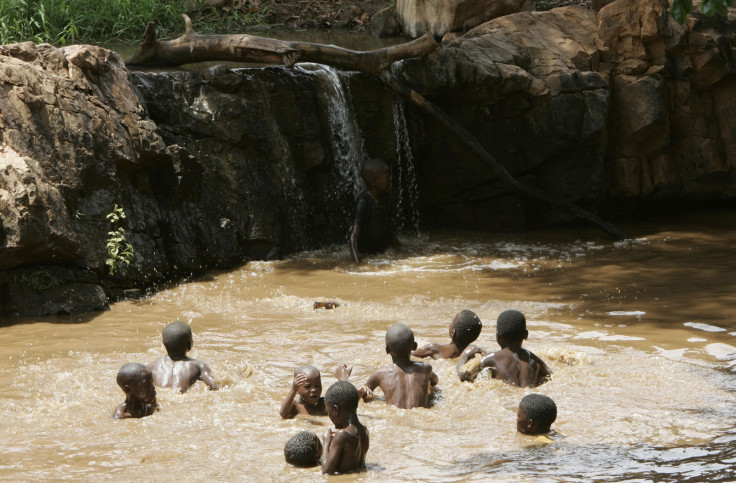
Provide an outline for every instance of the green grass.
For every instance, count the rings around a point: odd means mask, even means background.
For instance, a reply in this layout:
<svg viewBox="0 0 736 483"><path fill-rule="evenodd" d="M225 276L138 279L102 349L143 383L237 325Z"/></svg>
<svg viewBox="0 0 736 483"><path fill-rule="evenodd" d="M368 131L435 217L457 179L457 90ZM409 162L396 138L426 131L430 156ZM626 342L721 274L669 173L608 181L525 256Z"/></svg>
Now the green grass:
<svg viewBox="0 0 736 483"><path fill-rule="evenodd" d="M92 43L139 40L148 21L155 21L157 25L157 36L161 38L180 35L185 30L181 14L186 12L183 0L0 0L0 45L24 41L45 42L60 46L78 43ZM224 12L206 8L192 15L195 30L203 33L241 31L262 21L266 11L250 12L245 2L236 1L236 6Z"/></svg>

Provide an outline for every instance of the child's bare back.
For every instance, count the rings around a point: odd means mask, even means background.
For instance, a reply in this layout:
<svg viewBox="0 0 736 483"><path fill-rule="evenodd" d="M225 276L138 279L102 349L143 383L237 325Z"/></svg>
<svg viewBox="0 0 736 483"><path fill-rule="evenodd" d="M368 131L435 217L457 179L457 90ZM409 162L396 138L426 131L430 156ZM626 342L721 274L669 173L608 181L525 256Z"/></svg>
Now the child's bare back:
<svg viewBox="0 0 736 483"><path fill-rule="evenodd" d="M480 361L480 368L490 368L493 379L503 380L505 383L521 387L535 387L543 383L549 376L551 372L547 366L539 357L524 348L511 348L507 347L485 356ZM476 348L472 348L462 355L470 356L481 351ZM462 357L460 365L465 362L468 358Z"/></svg>
<svg viewBox="0 0 736 483"><path fill-rule="evenodd" d="M429 363L412 361L410 357L411 351L416 349L417 345L414 339L414 334L408 326L398 323L390 327L386 334L386 352L392 356L393 364L373 373L359 391L364 398L371 397L373 390L377 387L381 387L387 402L400 408L429 407L430 386L437 385L438 379Z"/></svg>
<svg viewBox="0 0 736 483"><path fill-rule="evenodd" d="M523 387L534 387L540 385L551 375L551 371L541 359L531 352L521 347L522 343L528 336L525 317L522 313L515 310L506 310L499 315L497 322L496 338L502 350L486 355L484 351L475 346L470 346L461 354L457 364L457 371L461 380L471 380L473 376L465 364L477 354L483 355L477 368L490 368L494 379L498 379L512 385Z"/></svg>
<svg viewBox="0 0 736 483"><path fill-rule="evenodd" d="M430 386L434 386L438 379L429 363L409 361L401 363L396 363L375 372L371 375L365 385L371 392L365 391L369 396L376 387L381 387L387 402L400 408L429 407Z"/></svg>
<svg viewBox="0 0 736 483"><path fill-rule="evenodd" d="M149 365L155 386L175 389L185 393L197 380L201 380L211 389L215 390L219 388L215 383L210 369L208 365L201 361L187 357L175 360L168 356L164 356Z"/></svg>
<svg viewBox="0 0 736 483"><path fill-rule="evenodd" d="M166 326L162 332L163 342L168 354L153 362L148 365L153 375L153 381L155 386L175 389L181 392L186 392L197 380L201 380L212 390L217 390L219 386L215 383L211 369L207 364L199 360L187 357L186 353L192 348L193 340L191 328L185 322L177 321Z"/></svg>

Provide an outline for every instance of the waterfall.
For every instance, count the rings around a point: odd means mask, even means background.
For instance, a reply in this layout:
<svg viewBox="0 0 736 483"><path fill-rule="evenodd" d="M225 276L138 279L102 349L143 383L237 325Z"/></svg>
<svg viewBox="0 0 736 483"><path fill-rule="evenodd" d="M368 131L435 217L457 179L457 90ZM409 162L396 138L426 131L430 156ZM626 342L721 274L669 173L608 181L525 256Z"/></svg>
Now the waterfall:
<svg viewBox="0 0 736 483"><path fill-rule="evenodd" d="M319 85L318 97L327 116L332 144L336 179L334 191L326 201L342 208L341 215L346 224L341 229L348 230L353 214L351 201L356 199L365 188L360 172L362 162L367 156L364 139L356 119L349 89L343 81L343 76L352 75L324 65L311 63L299 63L294 67L316 78ZM396 159L393 171L393 184L397 194L393 221L399 233L417 233L419 228L418 201L418 188L403 103L398 97L393 104L393 122L396 139Z"/></svg>
<svg viewBox="0 0 736 483"><path fill-rule="evenodd" d="M394 185L398 190L397 208L394 217L394 222L398 231L403 233L408 232L418 233L419 229L418 196L418 187L415 170L414 161L409 138L403 101L397 96L394 101L393 112L394 129L396 134L396 164Z"/></svg>
<svg viewBox="0 0 736 483"><path fill-rule="evenodd" d="M352 108L348 88L343 85L339 71L329 66L312 63L298 63L296 68L315 76L321 84L320 96L326 110L331 133L334 155L334 165L339 175L342 186L338 186L338 191L351 190L355 199L366 187L360 175L361 163L366 156L363 138Z"/></svg>

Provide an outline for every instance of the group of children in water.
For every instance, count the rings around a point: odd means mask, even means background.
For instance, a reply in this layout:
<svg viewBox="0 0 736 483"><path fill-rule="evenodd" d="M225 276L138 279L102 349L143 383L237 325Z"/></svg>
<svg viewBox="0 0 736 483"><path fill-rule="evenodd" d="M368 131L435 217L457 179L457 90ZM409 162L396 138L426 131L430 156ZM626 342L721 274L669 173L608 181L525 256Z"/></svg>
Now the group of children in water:
<svg viewBox="0 0 736 483"><path fill-rule="evenodd" d="M369 445L369 432L358 420L357 410L360 399L371 400L375 389L380 387L386 402L399 408L429 407L431 392L439 380L430 363L417 361L411 358L458 359L456 369L460 380L471 381L480 370L488 369L493 377L513 386L536 387L552 374L546 364L534 354L521 347L528 335L525 316L517 310L505 310L497 318L496 339L502 349L490 354L472 344L481 332L482 324L477 315L469 310L463 310L454 317L449 329L451 341L447 344L430 344L418 349L411 329L403 323L392 324L385 335L386 351L392 358L392 364L371 374L365 383L357 388L348 381L352 368L342 364L336 371L337 382L330 386L323 397L320 370L310 365L303 365L296 368L291 389L280 407L281 418L292 418L299 414L316 416L327 415L334 425L321 440L314 432L302 431L287 441L284 450L286 462L301 467L321 466L323 474L340 474L363 470ZM188 324L179 321L168 325L163 331L163 342L168 354L146 366L134 363L124 365L117 374L117 382L127 397L112 415L116 418L141 417L153 414L157 407L155 386L169 388L184 392L199 379L214 391L218 389L208 364L186 356L192 345L192 333ZM398 242L390 227L390 220L384 199L391 189L389 166L381 160L370 159L365 162L361 173L368 189L359 197L349 241L350 254L355 262L359 264L361 254L380 252ZM549 397L539 394L529 394L521 400L517 415L517 431L526 434L547 434L557 415L556 405Z"/></svg>
<svg viewBox="0 0 736 483"><path fill-rule="evenodd" d="M541 359L521 346L528 335L525 316L517 310L506 310L497 317L496 339L502 349L489 354L472 344L481 332L482 324L477 315L469 310L462 310L452 320L449 330L451 341L447 344L430 344L418 349L411 329L403 323L392 324L385 335L386 351L392 358L392 364L372 373L365 383L357 388L348 381L352 368L342 363L336 371L337 382L330 386L322 398L321 372L312 365L303 365L296 368L291 388L280 408L281 418L292 418L299 414L318 416L327 415L334 425L321 439L313 432L303 431L290 438L283 449L287 463L300 467L321 466L323 474L338 474L364 470L369 443L368 430L358 421L357 410L360 399L368 401L374 398L374 390L380 386L386 403L402 408L429 407L431 394L439 379L429 364L411 358L457 359L456 371L461 380L470 382L481 369L489 369L491 377L519 387L536 387L550 377L551 371ZM207 363L186 356L192 345L192 331L188 324L178 321L165 326L162 335L167 355L147 365L133 363L125 364L117 373L117 382L127 398L112 414L117 419L149 416L157 410L155 386L186 392L196 381L201 380L212 390L219 389ZM548 433L557 413L556 405L549 397L539 394L529 394L521 400L517 414L517 429L520 433L535 435Z"/></svg>

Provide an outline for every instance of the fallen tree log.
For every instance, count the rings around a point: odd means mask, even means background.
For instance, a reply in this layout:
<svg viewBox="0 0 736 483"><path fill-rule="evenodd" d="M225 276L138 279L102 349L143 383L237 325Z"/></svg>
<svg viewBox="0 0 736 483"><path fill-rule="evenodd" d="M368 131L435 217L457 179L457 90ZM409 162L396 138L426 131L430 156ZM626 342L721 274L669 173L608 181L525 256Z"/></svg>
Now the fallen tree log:
<svg viewBox="0 0 736 483"><path fill-rule="evenodd" d="M202 35L193 31L190 17L183 15L186 27L185 33L177 39L166 41L156 40L155 23L149 21L144 32L143 38L136 51L126 62L126 66L148 66L171 67L206 61L226 61L283 64L290 67L299 62L312 62L325 64L344 69L372 73L380 71L394 62L402 59L427 55L437 49L439 45L430 33L410 42L372 51L355 51L331 45L303 42L294 42L243 34L215 35Z"/></svg>
<svg viewBox="0 0 736 483"><path fill-rule="evenodd" d="M414 90L399 81L388 71L384 71L381 75L384 81L396 92L407 99L437 120L449 130L454 133L489 166L498 177L506 183L515 191L523 195L537 199L566 211L597 226L617 240L623 240L629 238L625 233L588 211L572 203L556 198L541 190L524 184L515 179L480 143L473 135L438 107Z"/></svg>

